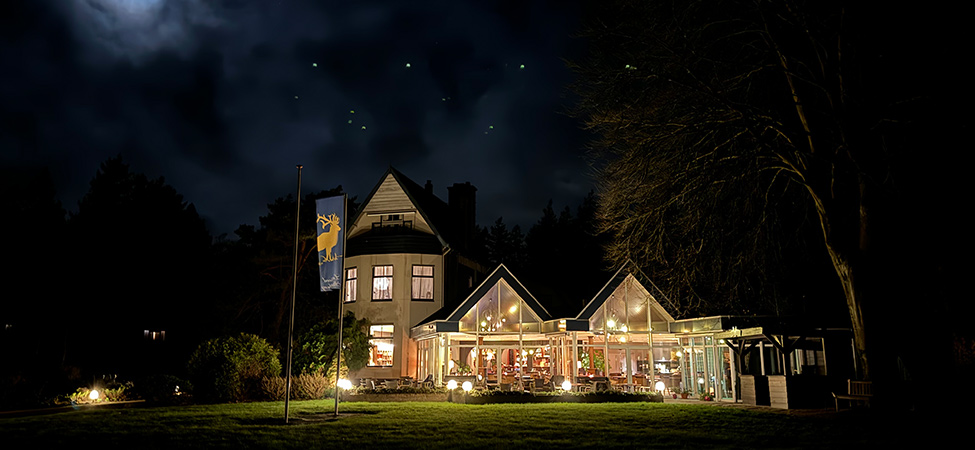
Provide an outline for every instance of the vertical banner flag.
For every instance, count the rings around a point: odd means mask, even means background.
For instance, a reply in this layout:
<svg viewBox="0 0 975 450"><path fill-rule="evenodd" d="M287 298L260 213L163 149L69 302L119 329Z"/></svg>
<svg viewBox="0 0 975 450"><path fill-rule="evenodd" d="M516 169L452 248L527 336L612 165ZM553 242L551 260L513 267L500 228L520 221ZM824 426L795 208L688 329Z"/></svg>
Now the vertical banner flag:
<svg viewBox="0 0 975 450"><path fill-rule="evenodd" d="M343 269L344 237L343 227L345 195L323 198L316 201L317 218L316 225L317 233L318 261L320 272L321 290L325 292L340 289Z"/></svg>

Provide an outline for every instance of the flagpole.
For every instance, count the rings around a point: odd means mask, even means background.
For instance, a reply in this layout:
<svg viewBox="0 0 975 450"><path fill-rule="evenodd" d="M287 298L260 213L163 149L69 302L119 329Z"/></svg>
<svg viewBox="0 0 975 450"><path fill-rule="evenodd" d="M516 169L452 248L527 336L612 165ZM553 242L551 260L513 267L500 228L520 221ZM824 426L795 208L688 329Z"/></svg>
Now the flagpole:
<svg viewBox="0 0 975 450"><path fill-rule="evenodd" d="M301 170L303 165L296 165L298 178L296 204L295 231L295 240L293 266L293 285L290 309L290 319L289 323L286 374L285 416L284 418L286 425L289 421L289 404L291 388L292 364L293 336L294 319L297 284L298 256L299 228L299 218L301 198Z"/></svg>
<svg viewBox="0 0 975 450"><path fill-rule="evenodd" d="M344 254L347 253L346 242L347 233L343 231L342 236L342 256L340 268L340 283L339 296L338 319L338 335L337 346L336 369L335 398L335 404L334 415L337 417L339 413L339 387L343 334L344 297L345 289L345 279L346 275L344 265ZM347 220L347 195L343 193L343 220ZM346 232L350 225L346 223Z"/></svg>

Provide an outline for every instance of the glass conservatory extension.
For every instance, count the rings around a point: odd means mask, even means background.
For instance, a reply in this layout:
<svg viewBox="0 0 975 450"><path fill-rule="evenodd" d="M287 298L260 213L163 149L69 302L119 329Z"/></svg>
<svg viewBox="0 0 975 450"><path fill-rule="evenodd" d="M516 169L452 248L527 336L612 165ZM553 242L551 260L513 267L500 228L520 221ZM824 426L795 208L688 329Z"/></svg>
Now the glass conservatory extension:
<svg viewBox="0 0 975 450"><path fill-rule="evenodd" d="M586 377L605 377L621 389L632 389L638 386L669 388L679 376L675 357L677 342L666 325L674 320L661 306L643 283L631 274L622 270L602 289L576 318L555 319L504 266L500 267L455 310L442 320L431 320L414 328L411 334L417 345L416 377L421 380L429 375L440 385L450 378L467 377L486 386L523 383L543 384L558 376L578 383Z"/></svg>

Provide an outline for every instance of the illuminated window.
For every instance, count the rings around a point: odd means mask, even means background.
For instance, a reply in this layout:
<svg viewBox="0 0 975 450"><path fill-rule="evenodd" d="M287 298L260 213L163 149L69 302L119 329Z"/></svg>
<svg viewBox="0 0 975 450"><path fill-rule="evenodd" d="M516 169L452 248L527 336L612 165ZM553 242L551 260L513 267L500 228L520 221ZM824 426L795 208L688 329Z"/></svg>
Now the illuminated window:
<svg viewBox="0 0 975 450"><path fill-rule="evenodd" d="M434 267L426 265L414 265L412 275L412 300L433 300L434 278Z"/></svg>
<svg viewBox="0 0 975 450"><path fill-rule="evenodd" d="M393 265L387 265L383 266L373 266L373 288L372 299L375 301L387 301L392 300Z"/></svg>
<svg viewBox="0 0 975 450"><path fill-rule="evenodd" d="M164 331L158 331L144 330L144 337L146 340L157 341L164 341L166 332Z"/></svg>
<svg viewBox="0 0 975 450"><path fill-rule="evenodd" d="M389 367L393 365L394 350L393 337L394 325L370 325L369 332L370 356L368 366L375 367Z"/></svg>
<svg viewBox="0 0 975 450"><path fill-rule="evenodd" d="M357 297L357 268L352 268L346 269L345 299L345 302L354 302Z"/></svg>

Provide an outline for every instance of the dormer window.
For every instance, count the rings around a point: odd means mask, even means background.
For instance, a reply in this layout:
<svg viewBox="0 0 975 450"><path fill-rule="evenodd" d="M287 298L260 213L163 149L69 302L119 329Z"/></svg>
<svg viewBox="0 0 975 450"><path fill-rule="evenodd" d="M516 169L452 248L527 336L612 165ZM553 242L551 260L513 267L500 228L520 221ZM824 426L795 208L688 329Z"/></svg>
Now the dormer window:
<svg viewBox="0 0 975 450"><path fill-rule="evenodd" d="M396 213L390 213L378 214L379 218L379 222L373 222L373 228L390 227L400 227L413 228L413 212L398 212Z"/></svg>

